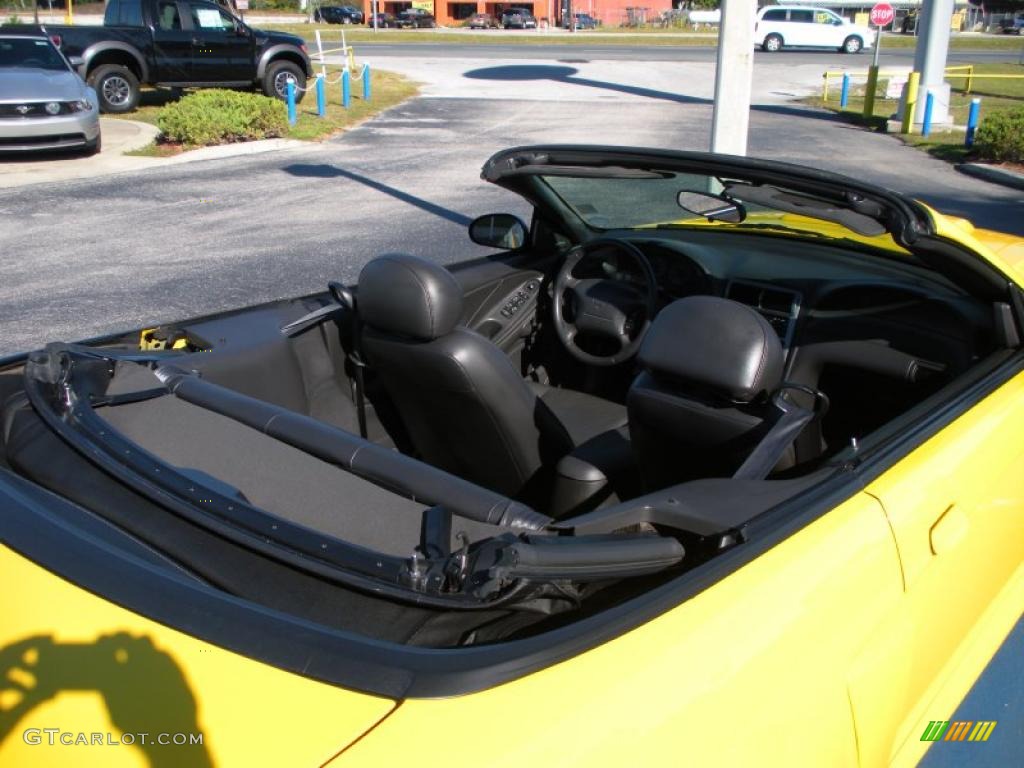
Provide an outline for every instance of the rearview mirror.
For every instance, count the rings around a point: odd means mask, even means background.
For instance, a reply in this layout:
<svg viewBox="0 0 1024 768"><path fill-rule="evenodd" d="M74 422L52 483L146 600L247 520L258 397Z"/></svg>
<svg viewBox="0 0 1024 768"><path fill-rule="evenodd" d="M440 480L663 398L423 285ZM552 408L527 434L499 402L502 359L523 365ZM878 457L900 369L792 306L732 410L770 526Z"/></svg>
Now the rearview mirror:
<svg viewBox="0 0 1024 768"><path fill-rule="evenodd" d="M78 69L84 65L84 59L80 56L71 56L67 58L71 68Z"/></svg>
<svg viewBox="0 0 1024 768"><path fill-rule="evenodd" d="M719 195L687 190L681 190L677 196L677 203L683 210L706 218L710 221L724 221L730 223L741 223L746 217L746 210L738 203Z"/></svg>
<svg viewBox="0 0 1024 768"><path fill-rule="evenodd" d="M509 214L489 214L476 218L469 226L469 237L474 243L484 246L509 250L515 250L525 245L528 230L525 224L516 216Z"/></svg>

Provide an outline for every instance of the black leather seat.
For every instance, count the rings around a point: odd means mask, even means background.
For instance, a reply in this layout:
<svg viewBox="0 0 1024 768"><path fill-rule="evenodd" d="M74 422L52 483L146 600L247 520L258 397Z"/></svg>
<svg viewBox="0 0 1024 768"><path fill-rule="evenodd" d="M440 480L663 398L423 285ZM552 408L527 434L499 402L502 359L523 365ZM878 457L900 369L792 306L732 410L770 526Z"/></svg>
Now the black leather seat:
<svg viewBox="0 0 1024 768"><path fill-rule="evenodd" d="M782 384L784 354L777 334L762 316L746 305L716 297L698 296L680 299L661 311L649 330L637 357L643 369L632 385L627 397L631 440L639 462L645 487L650 491L697 478L732 476L771 426L771 396Z"/></svg>
<svg viewBox="0 0 1024 768"><path fill-rule="evenodd" d="M505 354L488 339L458 324L463 308L463 291L452 275L441 266L414 256L397 254L378 257L363 267L358 284L358 311L363 328L362 347L364 357L396 405L416 452L426 462L490 489L544 506L549 494L555 464L582 440L626 424L626 408L582 393L533 387L518 374Z"/></svg>

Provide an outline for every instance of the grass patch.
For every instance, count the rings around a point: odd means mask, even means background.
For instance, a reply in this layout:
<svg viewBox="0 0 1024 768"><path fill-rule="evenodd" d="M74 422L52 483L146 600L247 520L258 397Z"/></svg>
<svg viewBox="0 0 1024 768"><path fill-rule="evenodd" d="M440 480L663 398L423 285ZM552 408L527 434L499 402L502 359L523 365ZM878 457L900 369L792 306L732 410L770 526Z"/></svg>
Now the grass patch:
<svg viewBox="0 0 1024 768"><path fill-rule="evenodd" d="M962 126L966 124L971 101L974 97L981 97L981 122L988 116L1024 106L1024 65L983 63L974 65L975 78L970 93L966 93L966 79L958 77L949 79L952 86L950 112L954 124ZM839 106L840 92L839 84L833 81L828 101L823 102L820 97L804 98L803 103L829 108L850 122L883 131L887 120L897 113L899 102L895 99L876 98L873 117L863 118L864 88L863 84L852 86L846 109ZM901 135L901 139L909 145L917 147L940 159L955 163L971 160L971 151L964 147L964 131L933 132L927 138L917 134ZM986 79L980 76L988 74L1021 75L1021 79ZM879 79L879 94L884 93L884 78Z"/></svg>
<svg viewBox="0 0 1024 768"><path fill-rule="evenodd" d="M949 50L1021 50L1021 41L1019 37L1007 35L993 36L986 36L971 34L955 34L950 37ZM888 50L899 49L915 49L919 38L911 35L884 33L882 39L881 49L883 53Z"/></svg>
<svg viewBox="0 0 1024 768"><path fill-rule="evenodd" d="M159 144L154 142L149 144L144 147L123 153L128 156L162 158L171 157L185 151L184 146L173 144Z"/></svg>
<svg viewBox="0 0 1024 768"><path fill-rule="evenodd" d="M317 116L316 92L310 92L298 107L298 123L290 129L287 138L310 140L320 139L342 131L367 119L414 96L418 91L416 84L397 74L381 70L373 70L371 101L362 100L362 81L352 80L352 97L349 109L341 107L341 84L333 81L338 79L341 68L328 66L327 71L327 117L322 119Z"/></svg>
<svg viewBox="0 0 1024 768"><path fill-rule="evenodd" d="M341 107L341 86L338 82L327 84L327 114L325 118L318 117L316 97L312 79L307 85L310 89L303 101L297 105L297 124L289 127L283 138L306 140L318 140L334 135L410 98L417 93L417 85L400 75L382 70L374 70L372 76L372 88L371 101L362 100L362 82L352 81L352 97L349 109ZM123 115L108 115L104 116L140 121L156 125L158 115L162 107L177 100L181 92L164 89L144 89L141 95L139 108L135 112ZM129 153L134 156L166 157L194 147L157 143ZM327 81L337 80L341 71L340 67L328 66Z"/></svg>

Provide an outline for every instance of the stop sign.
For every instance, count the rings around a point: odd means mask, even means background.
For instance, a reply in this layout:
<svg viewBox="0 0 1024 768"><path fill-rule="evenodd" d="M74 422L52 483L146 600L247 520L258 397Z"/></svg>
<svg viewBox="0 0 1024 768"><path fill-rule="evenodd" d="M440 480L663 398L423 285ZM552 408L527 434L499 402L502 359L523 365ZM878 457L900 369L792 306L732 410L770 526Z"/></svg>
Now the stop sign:
<svg viewBox="0 0 1024 768"><path fill-rule="evenodd" d="M878 27L883 27L889 25L893 21L895 13L893 7L887 3L878 3L872 7L869 17L870 23Z"/></svg>

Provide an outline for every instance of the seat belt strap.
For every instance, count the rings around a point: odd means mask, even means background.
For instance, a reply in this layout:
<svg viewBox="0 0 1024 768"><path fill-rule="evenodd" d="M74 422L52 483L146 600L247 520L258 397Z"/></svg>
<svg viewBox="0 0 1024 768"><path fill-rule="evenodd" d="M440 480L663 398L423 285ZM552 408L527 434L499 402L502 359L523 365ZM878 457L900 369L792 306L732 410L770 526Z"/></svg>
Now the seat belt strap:
<svg viewBox="0 0 1024 768"><path fill-rule="evenodd" d="M352 320L351 331L352 335L351 344L351 349L348 353L348 358L353 368L353 380L354 396L360 437L365 439L368 437L366 413L365 390L365 372L366 365L363 359L361 346L362 332L362 325L354 299L348 308L351 314Z"/></svg>
<svg viewBox="0 0 1024 768"><path fill-rule="evenodd" d="M343 308L335 304L329 304L317 308L297 319L281 327L280 332L285 336L292 337L298 335L307 329L331 319L341 311Z"/></svg>
<svg viewBox="0 0 1024 768"><path fill-rule="evenodd" d="M733 475L733 479L748 479L761 480L766 478L801 432L812 420L816 415L815 411L806 409L787 401L780 392L775 398L774 405L780 413L768 431L743 463Z"/></svg>
<svg viewBox="0 0 1024 768"><path fill-rule="evenodd" d="M348 357L353 367L353 384L359 431L360 436L365 439L368 435L367 430L365 395L365 385L364 374L365 364L358 353L354 350Z"/></svg>
<svg viewBox="0 0 1024 768"><path fill-rule="evenodd" d="M327 287L334 302L317 308L303 316L283 326L280 330L283 335L293 337L314 326L319 325L343 312L347 313L352 319L352 333L351 348L345 351L345 355L352 367L351 387L353 391L353 398L357 412L357 419L360 436L365 439L368 435L366 415L365 390L365 365L361 353L361 325L354 296L351 291L338 282L330 282Z"/></svg>

